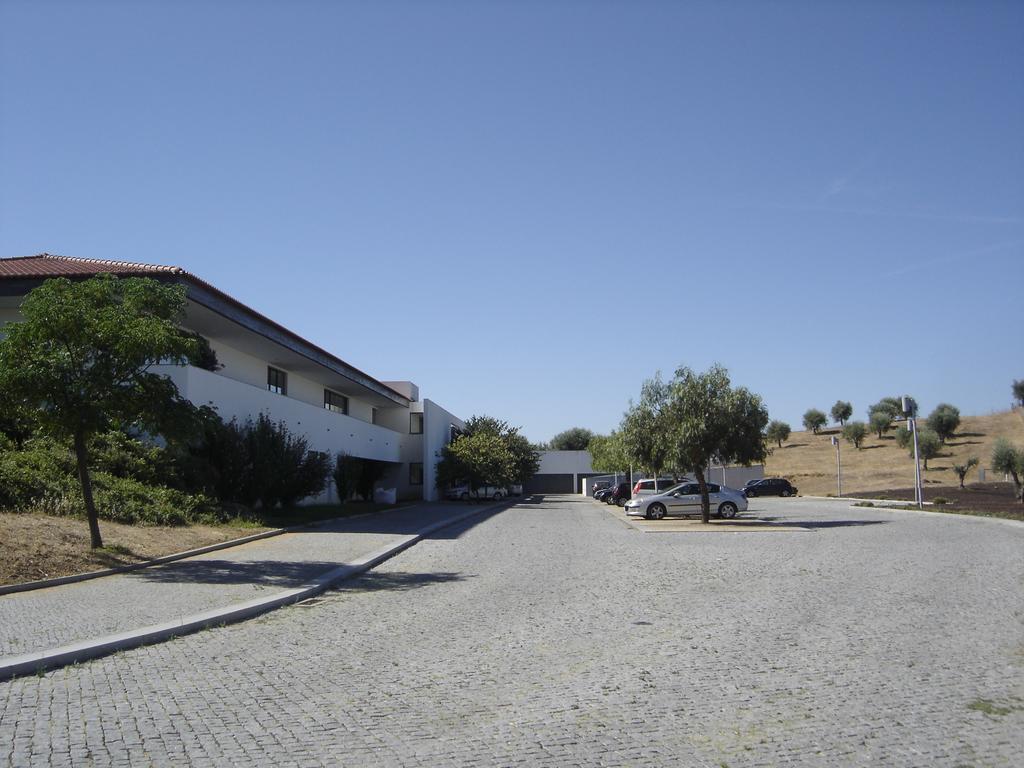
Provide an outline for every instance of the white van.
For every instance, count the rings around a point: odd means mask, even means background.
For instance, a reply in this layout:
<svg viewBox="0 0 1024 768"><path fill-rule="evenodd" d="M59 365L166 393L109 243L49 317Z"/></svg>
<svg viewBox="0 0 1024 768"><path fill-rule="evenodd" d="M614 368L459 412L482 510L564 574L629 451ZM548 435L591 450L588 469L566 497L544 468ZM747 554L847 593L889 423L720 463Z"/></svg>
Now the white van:
<svg viewBox="0 0 1024 768"><path fill-rule="evenodd" d="M686 476L681 476L677 479L672 478L642 479L636 482L633 488L632 493L633 498L650 495L657 493L662 493L672 487L681 483L688 482L694 482Z"/></svg>

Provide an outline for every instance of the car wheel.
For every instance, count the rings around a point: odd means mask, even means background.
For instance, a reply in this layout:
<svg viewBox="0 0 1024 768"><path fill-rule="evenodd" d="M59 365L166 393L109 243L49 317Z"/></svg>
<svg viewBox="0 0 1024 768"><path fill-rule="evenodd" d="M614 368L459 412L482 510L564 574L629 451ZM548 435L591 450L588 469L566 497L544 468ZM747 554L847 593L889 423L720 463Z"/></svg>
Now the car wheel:
<svg viewBox="0 0 1024 768"><path fill-rule="evenodd" d="M502 499L502 494L500 493L495 493L493 497L493 501L498 501Z"/></svg>
<svg viewBox="0 0 1024 768"><path fill-rule="evenodd" d="M785 497L789 497L791 493L787 490L782 490L780 494L780 496Z"/></svg>
<svg viewBox="0 0 1024 768"><path fill-rule="evenodd" d="M654 503L649 506L645 515L646 519L659 520L664 518L666 511L664 506L659 503Z"/></svg>
<svg viewBox="0 0 1024 768"><path fill-rule="evenodd" d="M750 498L756 497L757 494L756 491L748 489L746 492L747 497Z"/></svg>
<svg viewBox="0 0 1024 768"><path fill-rule="evenodd" d="M621 499L616 500L616 505L620 507L624 508L627 500L625 497L619 498Z"/></svg>
<svg viewBox="0 0 1024 768"><path fill-rule="evenodd" d="M461 501L468 501L469 499L469 495L467 492L463 492L459 497Z"/></svg>
<svg viewBox="0 0 1024 768"><path fill-rule="evenodd" d="M735 517L738 510L736 505L731 502L724 502L719 506L718 511L720 517L727 519L731 519Z"/></svg>

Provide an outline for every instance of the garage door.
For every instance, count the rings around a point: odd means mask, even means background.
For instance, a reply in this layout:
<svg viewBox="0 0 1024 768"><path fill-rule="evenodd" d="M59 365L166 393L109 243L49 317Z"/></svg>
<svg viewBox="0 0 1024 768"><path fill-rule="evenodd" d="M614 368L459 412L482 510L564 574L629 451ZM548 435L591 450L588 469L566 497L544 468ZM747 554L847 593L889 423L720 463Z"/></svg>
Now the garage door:
<svg viewBox="0 0 1024 768"><path fill-rule="evenodd" d="M524 486L524 493L531 494L563 494L573 493L573 474L539 474L533 476Z"/></svg>

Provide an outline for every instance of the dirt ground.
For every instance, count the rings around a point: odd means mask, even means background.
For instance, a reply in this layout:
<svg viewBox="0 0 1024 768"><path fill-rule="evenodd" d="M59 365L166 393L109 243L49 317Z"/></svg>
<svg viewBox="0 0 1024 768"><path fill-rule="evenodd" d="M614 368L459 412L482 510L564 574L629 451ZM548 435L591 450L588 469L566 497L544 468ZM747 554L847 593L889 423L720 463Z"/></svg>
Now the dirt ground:
<svg viewBox="0 0 1024 768"><path fill-rule="evenodd" d="M957 486L929 486L924 489L924 501L931 502L938 498L946 499L948 503L940 505L947 511L967 511L982 514L994 514L1012 519L1024 520L1024 505L1015 500L1015 493L1013 483L1001 483L967 484L963 490ZM884 491L849 492L850 497L870 499L877 498L914 500L914 489L910 487Z"/></svg>
<svg viewBox="0 0 1024 768"><path fill-rule="evenodd" d="M90 549L87 522L83 520L37 514L0 513L0 584L12 584L91 571L133 563L261 532L268 528L229 526L205 526L167 527L131 526L101 521L100 528L105 547L97 552Z"/></svg>

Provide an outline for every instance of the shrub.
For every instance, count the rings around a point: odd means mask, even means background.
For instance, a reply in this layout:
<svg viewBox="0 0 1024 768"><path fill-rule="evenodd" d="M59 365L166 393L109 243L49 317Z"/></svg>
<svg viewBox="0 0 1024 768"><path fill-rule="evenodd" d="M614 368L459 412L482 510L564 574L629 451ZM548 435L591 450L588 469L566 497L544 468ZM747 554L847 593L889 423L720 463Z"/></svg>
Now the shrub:
<svg viewBox="0 0 1024 768"><path fill-rule="evenodd" d="M899 447L905 449L912 447L913 441L913 433L904 426L900 426L896 431L896 441Z"/></svg>
<svg viewBox="0 0 1024 768"><path fill-rule="evenodd" d="M942 446L941 440L935 432L929 429L920 429L918 432L918 449L920 458L923 460L923 466L926 471L928 467L928 460L934 458L938 457ZM913 456L913 445L910 445L910 452Z"/></svg>
<svg viewBox="0 0 1024 768"><path fill-rule="evenodd" d="M964 488L964 483L966 476L971 469L979 464L979 458L971 456L964 464L954 464L953 469L959 479L960 488Z"/></svg>
<svg viewBox="0 0 1024 768"><path fill-rule="evenodd" d="M1024 485L1022 481L1024 477L1024 450L1013 445L1004 438L1000 438L993 447L992 466L993 471L1002 472L1011 476L1015 486L1017 498L1024 504Z"/></svg>
<svg viewBox="0 0 1024 768"><path fill-rule="evenodd" d="M945 505L951 503L947 498L940 496L936 496L932 501L933 504L938 505Z"/></svg>

